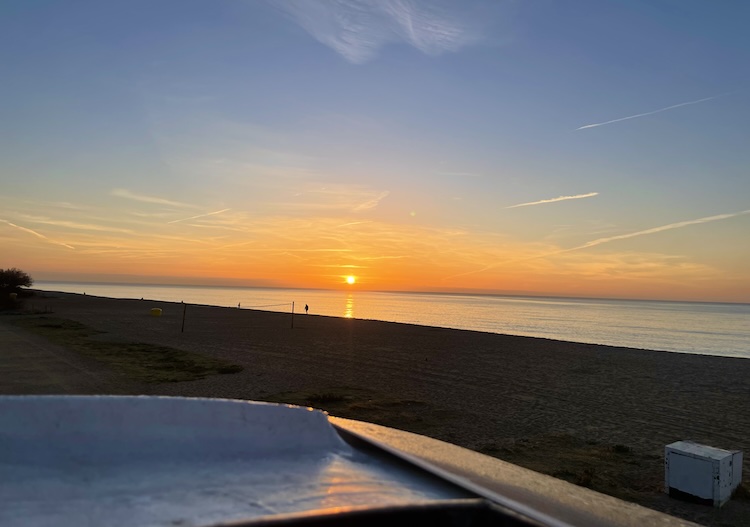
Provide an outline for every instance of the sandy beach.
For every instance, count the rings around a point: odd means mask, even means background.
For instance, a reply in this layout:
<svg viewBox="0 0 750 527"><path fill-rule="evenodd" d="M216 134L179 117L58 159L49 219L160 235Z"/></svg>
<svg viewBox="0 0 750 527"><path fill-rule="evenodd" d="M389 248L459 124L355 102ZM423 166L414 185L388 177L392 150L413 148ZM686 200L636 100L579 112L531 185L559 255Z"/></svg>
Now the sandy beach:
<svg viewBox="0 0 750 527"><path fill-rule="evenodd" d="M663 447L670 442L689 439L722 448L750 451L750 360L639 350L382 322L307 315L288 314L188 305L182 333L183 304L145 300L118 300L63 293L40 293L27 301L26 309L51 312L51 316L74 320L101 331L101 339L130 340L202 353L243 366L243 372L186 382L150 384L131 381L85 358L68 357L79 370L90 370L87 382L68 384L66 393L129 393L267 400L317 406L334 415L383 424L444 440L707 525L745 525L750 523L750 500L739 495L720 510L671 500L663 494ZM54 393L62 390L3 383L3 393ZM750 463L745 462L743 481L750 481ZM163 309L160 318L149 315L154 307Z"/></svg>

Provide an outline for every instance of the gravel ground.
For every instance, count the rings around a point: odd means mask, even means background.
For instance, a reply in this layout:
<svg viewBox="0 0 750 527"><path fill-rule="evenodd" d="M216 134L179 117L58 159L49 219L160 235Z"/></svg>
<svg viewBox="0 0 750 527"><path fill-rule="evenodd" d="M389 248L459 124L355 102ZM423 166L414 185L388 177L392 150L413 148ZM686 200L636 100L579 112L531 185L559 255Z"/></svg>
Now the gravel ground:
<svg viewBox="0 0 750 527"><path fill-rule="evenodd" d="M76 320L112 336L200 352L244 366L242 373L215 376L195 381L159 385L112 384L111 390L99 387L100 393L132 393L287 401L297 403L306 399L338 416L370 421L423 434L501 457L505 451L513 461L524 465L523 442L538 446L526 465L554 475L559 460L581 445L620 445L635 453L629 465L643 463L641 491L634 491L633 500L708 525L750 525L750 500L734 500L719 511L668 500L658 488L663 481L662 457L664 445L679 440L690 439L723 448L750 451L750 360L659 352L381 322L306 315L287 314L141 300L118 300L62 293L42 293L33 299L33 308L53 311L54 316ZM151 308L163 309L160 317L150 316ZM750 476L750 467L745 463L744 481ZM618 473L607 475L617 481Z"/></svg>

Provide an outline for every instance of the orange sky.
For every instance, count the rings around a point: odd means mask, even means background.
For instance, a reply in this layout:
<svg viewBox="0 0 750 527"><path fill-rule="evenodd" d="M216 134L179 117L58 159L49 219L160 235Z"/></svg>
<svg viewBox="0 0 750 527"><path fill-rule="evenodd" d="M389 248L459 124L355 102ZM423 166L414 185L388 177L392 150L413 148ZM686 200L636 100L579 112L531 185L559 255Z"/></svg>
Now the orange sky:
<svg viewBox="0 0 750 527"><path fill-rule="evenodd" d="M747 301L748 289L741 262L737 262L734 276L718 270L711 258L679 257L637 246L638 237L669 237L668 230L604 242L571 250L553 242L523 242L508 234L478 233L468 229L442 228L420 223L417 217L407 214L396 223L364 218L363 210L356 214L261 218L232 209L190 220L176 221L188 215L164 205L142 202L99 209L90 206L77 208L49 203L43 205L47 216L27 215L26 227L6 221L0 225L3 246L12 249L3 255L2 263L26 269L38 279L213 284L321 288L352 288L356 290L460 291L690 300ZM346 284L346 276L356 276L356 285Z"/></svg>
<svg viewBox="0 0 750 527"><path fill-rule="evenodd" d="M647 2L598 3L466 1L250 2L154 2L146 24L138 2L42 3L17 0L0 19L3 81L0 108L0 268L20 267L39 280L122 281L376 290L443 291L750 302L750 147L750 92L739 89L750 84L750 52L750 36L738 3L696 2L678 9ZM357 276L357 284L344 284L347 275Z"/></svg>

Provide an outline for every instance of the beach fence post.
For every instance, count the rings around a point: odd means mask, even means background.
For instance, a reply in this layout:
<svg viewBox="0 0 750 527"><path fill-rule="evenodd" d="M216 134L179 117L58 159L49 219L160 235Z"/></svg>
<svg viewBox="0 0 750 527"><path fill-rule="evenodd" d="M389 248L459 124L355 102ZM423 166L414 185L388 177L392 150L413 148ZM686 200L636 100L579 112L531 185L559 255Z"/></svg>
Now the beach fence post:
<svg viewBox="0 0 750 527"><path fill-rule="evenodd" d="M291 317L291 329L295 328L294 327L294 301L292 302Z"/></svg>
<svg viewBox="0 0 750 527"><path fill-rule="evenodd" d="M183 302L183 306L184 304L183 311L182 322L181 333L184 333L185 321L187 304L184 303L184 300Z"/></svg>

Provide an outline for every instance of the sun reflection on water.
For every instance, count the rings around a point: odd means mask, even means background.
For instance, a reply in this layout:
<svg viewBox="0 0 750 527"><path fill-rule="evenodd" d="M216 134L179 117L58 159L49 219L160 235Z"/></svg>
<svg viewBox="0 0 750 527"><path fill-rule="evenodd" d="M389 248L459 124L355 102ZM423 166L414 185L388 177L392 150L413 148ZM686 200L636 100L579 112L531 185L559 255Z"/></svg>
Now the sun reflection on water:
<svg viewBox="0 0 750 527"><path fill-rule="evenodd" d="M353 318L354 312L354 305L353 294L348 294L346 300L344 315L345 318Z"/></svg>

